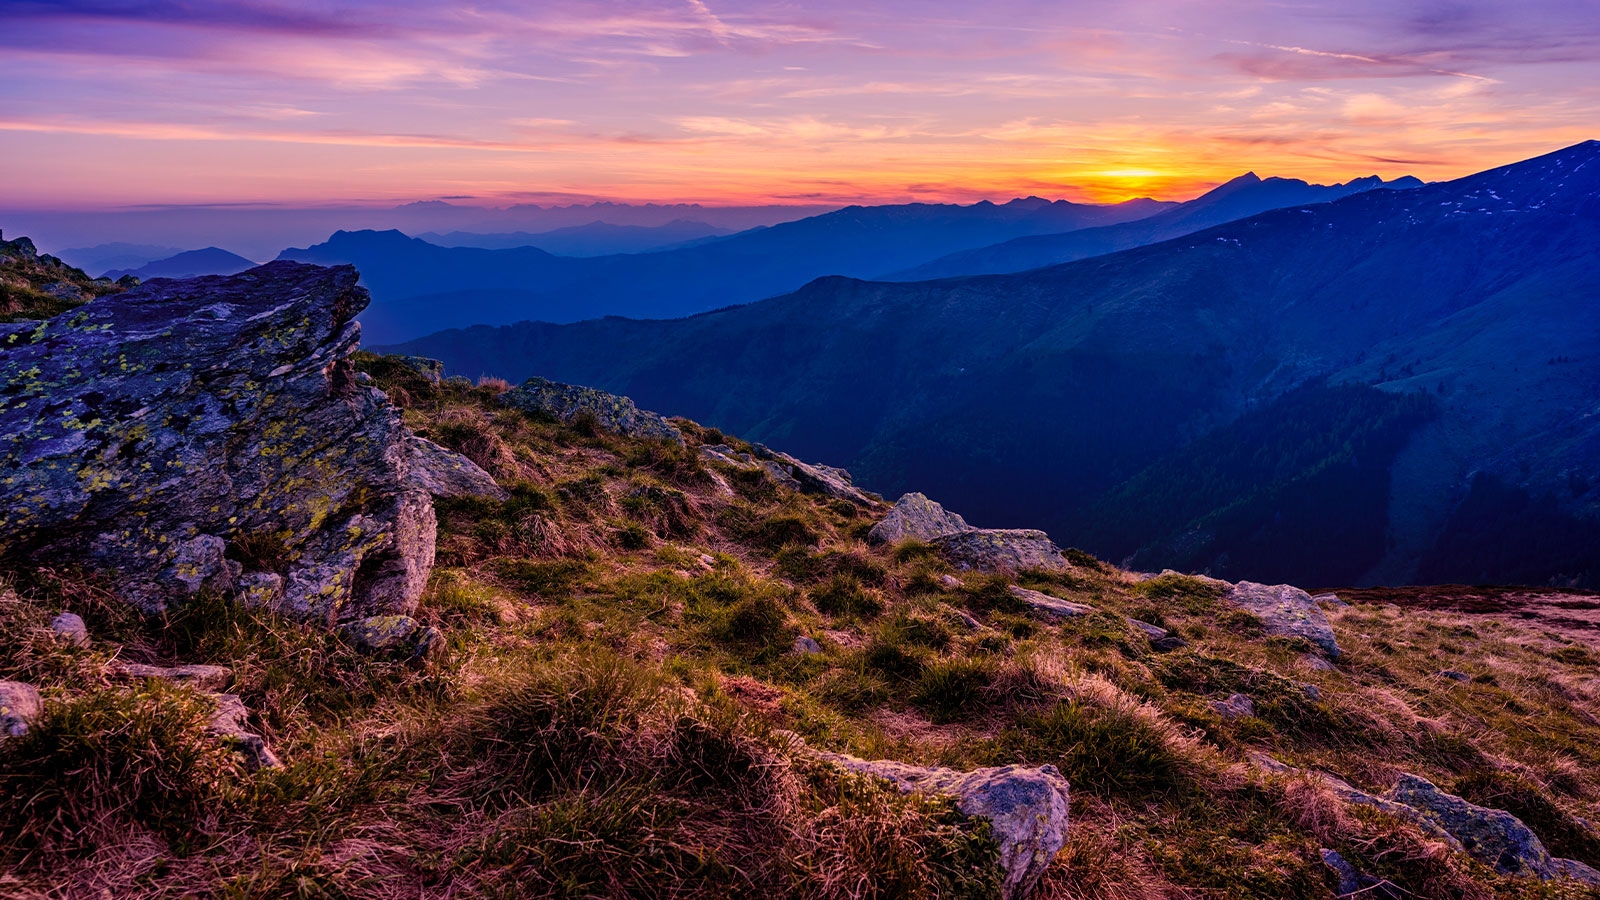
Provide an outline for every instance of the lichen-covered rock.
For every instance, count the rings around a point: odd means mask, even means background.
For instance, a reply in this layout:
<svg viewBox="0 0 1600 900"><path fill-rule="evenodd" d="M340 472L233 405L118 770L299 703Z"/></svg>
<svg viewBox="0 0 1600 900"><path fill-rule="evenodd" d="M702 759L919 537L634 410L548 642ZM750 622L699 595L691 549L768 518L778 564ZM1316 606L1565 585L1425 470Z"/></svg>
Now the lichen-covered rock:
<svg viewBox="0 0 1600 900"><path fill-rule="evenodd" d="M1600 885L1600 873L1578 861L1553 859L1536 835L1519 819L1508 812L1482 807L1445 792L1420 776L1406 774L1400 778L1391 794L1393 800L1417 810L1455 838L1466 852L1504 874L1526 874L1545 880L1567 877L1588 884Z"/></svg>
<svg viewBox="0 0 1600 900"><path fill-rule="evenodd" d="M353 268L275 262L235 276L156 281L0 336L0 476L10 501L0 508L0 556L82 564L116 574L121 594L148 610L159 610L199 590L235 591L244 576L281 575L273 607L301 618L328 622L413 610L432 566L436 526L430 497L409 476L408 432L382 392L358 385L349 358L360 334L353 317L369 300ZM257 572L241 568L229 548L262 535L281 536L281 557Z"/></svg>
<svg viewBox="0 0 1600 900"><path fill-rule="evenodd" d="M10 736L15 737L26 732L29 726L38 716L41 710L40 694L33 685L21 682L0 680L0 737Z"/></svg>
<svg viewBox="0 0 1600 900"><path fill-rule="evenodd" d="M1336 658L1341 654L1331 624L1320 607L1306 591L1287 585L1270 586L1246 581L1233 586L1223 598L1225 602L1248 611L1260 619L1267 635L1304 638L1331 657Z"/></svg>
<svg viewBox="0 0 1600 900"><path fill-rule="evenodd" d="M476 498L504 501L509 495L488 472L466 457L426 439L414 435L409 438L410 468L413 483L436 498Z"/></svg>
<svg viewBox="0 0 1600 900"><path fill-rule="evenodd" d="M1071 566L1045 532L1028 529L976 529L942 536L930 541L957 569L987 571L1018 571L1026 569L1061 570Z"/></svg>
<svg viewBox="0 0 1600 900"><path fill-rule="evenodd" d="M403 656L418 659L425 658L442 647L444 637L436 628L423 625L412 617L391 615L370 617L345 624L340 627L340 635L360 652L376 655Z"/></svg>
<svg viewBox="0 0 1600 900"><path fill-rule="evenodd" d="M1013 585L1008 588L1012 595L1027 605L1030 610L1038 614L1057 619L1075 618L1088 615L1096 611L1095 607L1055 597L1041 592Z"/></svg>
<svg viewBox="0 0 1600 900"><path fill-rule="evenodd" d="M51 631L55 634L58 639L72 646L84 647L90 643L90 637L84 620L76 614L69 612L62 612L53 618L50 624Z"/></svg>
<svg viewBox="0 0 1600 900"><path fill-rule="evenodd" d="M260 736L245 727L249 713L239 696L231 694L209 694L216 708L208 725L208 731L243 756L247 767L252 770L281 767L281 761Z"/></svg>
<svg viewBox="0 0 1600 900"><path fill-rule="evenodd" d="M630 398L611 394L597 389L555 382L534 376L515 388L500 395L501 402L524 411L548 415L568 425L583 415L592 416L596 424L603 429L631 437L666 439L683 445L684 439L678 428L656 413L638 409Z"/></svg>
<svg viewBox="0 0 1600 900"><path fill-rule="evenodd" d="M813 638L806 635L798 635L793 642L793 652L802 655L811 655L823 653L823 649L819 642Z"/></svg>
<svg viewBox="0 0 1600 900"><path fill-rule="evenodd" d="M909 539L927 542L947 535L976 530L959 515L949 511L923 494L914 492L902 495L887 516L876 524L868 533L868 542L876 544L889 544Z"/></svg>
<svg viewBox="0 0 1600 900"><path fill-rule="evenodd" d="M842 768L887 780L903 791L952 796L963 814L988 820L999 847L1003 870L1002 895L1007 900L1027 898L1067 838L1069 803L1069 784L1051 764L1035 767L1005 766L963 771L940 767L921 767L895 761L869 761L842 754L818 753L822 757Z"/></svg>

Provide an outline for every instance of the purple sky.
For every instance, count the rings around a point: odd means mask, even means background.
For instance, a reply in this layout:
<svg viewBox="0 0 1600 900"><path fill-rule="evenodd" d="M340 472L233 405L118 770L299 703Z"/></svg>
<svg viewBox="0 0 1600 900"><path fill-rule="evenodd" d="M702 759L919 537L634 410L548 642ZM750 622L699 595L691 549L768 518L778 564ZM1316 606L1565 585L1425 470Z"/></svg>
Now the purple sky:
<svg viewBox="0 0 1600 900"><path fill-rule="evenodd" d="M1332 182L1367 173L1449 178L1600 135L1600 2L1234 2L1230 0L910 2L648 2L429 3L74 0L47 3L0 1L0 47L8 86L0 96L0 202L11 208L262 201L290 204L465 197L484 203L602 198L730 203L1002 198L1033 193L1073 198L1184 197L1247 169Z"/></svg>

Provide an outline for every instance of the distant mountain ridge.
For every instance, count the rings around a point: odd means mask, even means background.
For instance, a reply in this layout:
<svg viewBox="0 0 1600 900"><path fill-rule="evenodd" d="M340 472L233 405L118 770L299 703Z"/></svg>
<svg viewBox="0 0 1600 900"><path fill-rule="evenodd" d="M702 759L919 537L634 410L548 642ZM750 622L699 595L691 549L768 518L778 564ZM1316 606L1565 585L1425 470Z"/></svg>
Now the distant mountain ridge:
<svg viewBox="0 0 1600 900"><path fill-rule="evenodd" d="M206 275L232 275L257 266L256 262L217 247L208 247L202 249L182 252L166 258L156 260L135 268L112 270L105 273L104 277L115 279L128 275L144 280L152 278L187 278Z"/></svg>
<svg viewBox="0 0 1600 900"><path fill-rule="evenodd" d="M1274 209L1336 200L1362 191L1378 189L1408 189L1423 186L1423 182L1409 175L1387 182L1375 175L1329 186L1310 184L1302 180L1273 177L1262 179L1251 171L1191 200L1141 220L1062 234L1026 236L987 247L959 252L894 274L892 280L912 281L966 275L1018 272L1156 243Z"/></svg>
<svg viewBox="0 0 1600 900"><path fill-rule="evenodd" d="M459 231L441 234L431 232L415 235L420 239L443 247L475 247L485 249L506 249L518 247L536 247L554 255L582 257L661 250L692 242L734 234L732 229L716 227L702 222L679 219L659 226L617 225L597 220L583 225L566 227L538 233L520 232L484 234Z"/></svg>
<svg viewBox="0 0 1600 900"><path fill-rule="evenodd" d="M562 326L539 323L443 332L398 348L443 359L454 372L522 378L534 374L631 395L642 406L694 418L852 471L866 487L891 495L911 485L961 510L976 524L1043 527L1061 542L1150 567L1176 563L1220 575L1317 583L1403 583L1417 576L1477 583L1505 578L1600 584L1600 417L1591 415L1600 369L1600 146L1593 141L1520 163L1411 190L1368 190L1330 202L1278 209L1156 244L1024 273L904 283L824 278L784 297L673 321L600 320ZM1182 514L1142 525L1137 511L1154 503ZM1538 548L1538 553L1484 552L1493 547ZM1233 439L1198 442L1231 427ZM1511 557L1538 561L1511 572Z"/></svg>
<svg viewBox="0 0 1600 900"><path fill-rule="evenodd" d="M793 290L822 275L873 277L949 253L1016 235L1050 233L1141 218L1171 206L1145 198L1103 207L1028 197L1003 204L985 202L964 206L941 204L854 207L673 250L583 258L561 257L530 247L495 250L439 247L397 232L337 232L324 244L284 251L278 258L312 263L357 265L374 299L360 319L370 341L393 342L468 323L503 324L528 319L567 322L609 315L667 318L763 299Z"/></svg>

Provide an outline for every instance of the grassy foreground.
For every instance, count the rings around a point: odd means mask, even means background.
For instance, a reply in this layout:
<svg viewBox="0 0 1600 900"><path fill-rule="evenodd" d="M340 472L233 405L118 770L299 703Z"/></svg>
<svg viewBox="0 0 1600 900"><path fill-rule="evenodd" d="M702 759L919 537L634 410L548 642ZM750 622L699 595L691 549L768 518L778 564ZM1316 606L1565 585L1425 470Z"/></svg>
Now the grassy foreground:
<svg viewBox="0 0 1600 900"><path fill-rule="evenodd" d="M447 634L448 647L421 666L364 657L330 634L205 597L159 620L140 618L97 581L72 572L14 568L0 597L0 677L41 686L46 710L26 736L0 742L0 897L582 898L981 898L997 896L994 841L947 803L910 797L797 755L794 741L861 756L964 767L1054 763L1073 784L1071 837L1038 893L1045 898L1332 898L1335 884L1318 851L1329 847L1408 897L1594 897L1577 888L1502 877L1378 810L1343 805L1320 781L1265 773L1247 760L1256 751L1381 792L1404 771L1525 819L1554 854L1600 866L1600 669L1592 649L1561 635L1460 614L1365 604L1329 611L1346 655L1336 671L1315 667L1308 644L1262 636L1257 620L1223 606L1207 581L1175 575L1144 581L1076 552L1070 572L987 576L954 572L923 544L869 548L864 534L884 512L795 493L758 474L703 463L697 447L738 440L682 421L688 448L542 421L498 405L499 385L433 384L383 357L360 360L419 432L474 459L512 493L508 502L441 502L439 560L418 617ZM118 678L115 662L221 664L285 767L252 772L203 733L206 704L188 688ZM1013 582L1103 610L1061 623L1032 618L1007 589ZM94 640L80 649L53 639L47 623L61 609L82 614ZM1190 646L1157 654L1126 616L1171 628ZM1256 714L1226 719L1211 704L1237 692L1253 698ZM800 635L819 641L822 653L794 652Z"/></svg>

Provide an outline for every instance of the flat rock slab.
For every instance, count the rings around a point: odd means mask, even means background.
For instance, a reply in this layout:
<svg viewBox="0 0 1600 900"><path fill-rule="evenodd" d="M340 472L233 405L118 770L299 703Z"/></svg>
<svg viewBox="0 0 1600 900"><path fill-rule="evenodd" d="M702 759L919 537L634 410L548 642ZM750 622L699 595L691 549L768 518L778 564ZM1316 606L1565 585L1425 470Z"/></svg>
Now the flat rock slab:
<svg viewBox="0 0 1600 900"><path fill-rule="evenodd" d="M683 445L684 439L679 429L657 413L639 409L630 398L612 394L593 388L567 384L534 377L500 396L500 401L506 405L526 411L550 416L565 424L571 424L584 416L592 417L596 425L605 430L631 437L664 439Z"/></svg>
<svg viewBox="0 0 1600 900"><path fill-rule="evenodd" d="M407 441L411 476L414 484L435 498L474 498L503 501L510 496L488 472L466 457L424 438L413 435Z"/></svg>
<svg viewBox="0 0 1600 900"><path fill-rule="evenodd" d="M1252 613L1260 619L1266 633L1274 636L1303 638L1319 648L1330 657L1338 658L1340 653L1331 624L1320 606L1307 592L1289 585L1269 586L1251 582L1238 582L1223 596L1224 602Z"/></svg>
<svg viewBox="0 0 1600 900"><path fill-rule="evenodd" d="M59 561L115 573L120 594L148 611L161 610L204 588L233 594L244 571L230 546L269 537L280 547L269 568L281 578L272 606L301 619L328 621L413 609L434 561L435 521L430 496L411 484L400 415L380 390L359 385L349 358L361 333L353 318L370 300L354 269L276 262L233 276L151 281L138 288L91 302L47 321L7 327L0 337L0 476L10 501L0 507L0 555L37 562Z"/></svg>
<svg viewBox="0 0 1600 900"><path fill-rule="evenodd" d="M111 668L112 674L129 679L157 678L191 686L205 692L221 691L231 679L232 673L228 668L214 665L194 664L166 667L134 663L114 663Z"/></svg>
<svg viewBox="0 0 1600 900"><path fill-rule="evenodd" d="M1028 606L1031 611L1051 618L1064 619L1086 616L1096 611L1095 607L1059 598L1034 590L1014 585L1009 587L1009 592Z"/></svg>
<svg viewBox="0 0 1600 900"><path fill-rule="evenodd" d="M701 447L700 456L706 461L748 470L762 470L776 483L799 492L825 496L848 501L859 506L875 506L880 498L855 486L851 474L842 468L807 463L759 444L753 444L750 452L739 451L727 445L720 444Z"/></svg>
<svg viewBox="0 0 1600 900"><path fill-rule="evenodd" d="M1004 878L1001 895L1008 900L1021 900L1033 892L1044 872L1068 838L1069 784L1053 766L1003 766L964 771L940 767L921 767L895 761L867 761L843 754L817 753L842 768L883 779L896 785L901 791L941 794L954 798L961 813L989 820L992 834L999 845Z"/></svg>

